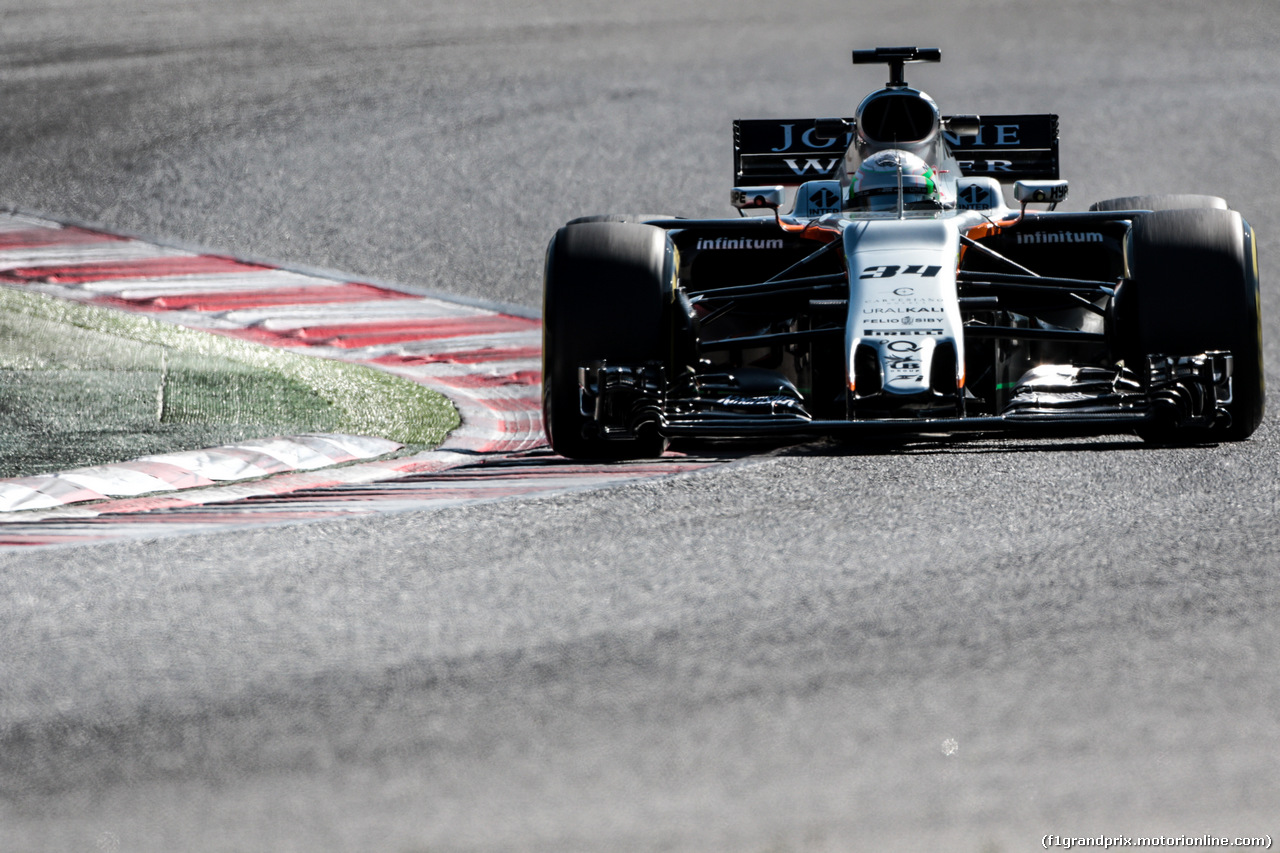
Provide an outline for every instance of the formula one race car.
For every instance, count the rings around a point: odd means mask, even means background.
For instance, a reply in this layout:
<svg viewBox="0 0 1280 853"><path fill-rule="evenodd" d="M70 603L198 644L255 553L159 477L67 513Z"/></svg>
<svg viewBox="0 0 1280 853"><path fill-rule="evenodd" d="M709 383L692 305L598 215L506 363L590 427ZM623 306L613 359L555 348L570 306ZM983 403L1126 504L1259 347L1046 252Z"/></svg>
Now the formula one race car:
<svg viewBox="0 0 1280 853"><path fill-rule="evenodd" d="M574 458L626 458L659 455L673 438L989 432L1135 433L1158 443L1247 439L1263 418L1264 400L1258 269L1253 230L1220 198L1196 195L1138 196L1099 201L1086 212L1054 212L1068 188L1059 177L1057 115L942 116L933 100L903 79L906 63L940 61L940 50L899 47L853 51L853 63L887 63L891 80L862 101L853 118L735 121L735 184L731 197L740 218L702 220L624 215L583 217L559 229L548 247L544 297L543 403L546 432L556 452ZM1006 206L1003 184L1010 184L1016 209Z"/></svg>

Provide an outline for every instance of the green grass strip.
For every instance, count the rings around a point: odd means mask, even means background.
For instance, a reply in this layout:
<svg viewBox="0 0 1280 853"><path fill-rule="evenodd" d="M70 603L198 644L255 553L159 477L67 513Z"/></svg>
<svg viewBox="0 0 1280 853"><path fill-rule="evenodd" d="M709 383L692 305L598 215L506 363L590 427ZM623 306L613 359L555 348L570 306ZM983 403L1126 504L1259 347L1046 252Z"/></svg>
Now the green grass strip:
<svg viewBox="0 0 1280 853"><path fill-rule="evenodd" d="M121 461L145 455L215 446L250 439L311 432L343 433L388 438L416 450L437 445L458 423L458 413L446 398L415 383L366 366L314 357L172 325L149 318L0 286L0 477L11 477Z"/></svg>

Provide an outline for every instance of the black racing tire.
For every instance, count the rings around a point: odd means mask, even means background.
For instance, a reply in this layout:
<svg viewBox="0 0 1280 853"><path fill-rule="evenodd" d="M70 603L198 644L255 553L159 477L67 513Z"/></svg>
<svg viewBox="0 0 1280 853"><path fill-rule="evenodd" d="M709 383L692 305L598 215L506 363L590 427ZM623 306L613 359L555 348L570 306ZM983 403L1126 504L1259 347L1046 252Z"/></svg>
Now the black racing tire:
<svg viewBox="0 0 1280 853"><path fill-rule="evenodd" d="M1089 211L1148 210L1152 211L1190 209L1228 209L1228 203L1223 199L1215 196L1192 194L1164 194L1120 197L1097 202L1091 205Z"/></svg>
<svg viewBox="0 0 1280 853"><path fill-rule="evenodd" d="M1160 427L1141 431L1142 437L1161 442L1218 440L1235 441L1247 439L1259 426L1265 411L1265 382L1261 333L1260 292L1256 248L1252 229L1238 212L1211 208L1158 211L1135 218L1125 249L1129 274L1116 295L1117 334L1122 356L1132 365L1148 354L1191 355L1214 350L1229 350L1233 356L1233 400L1227 407L1232 421L1226 429L1169 431Z"/></svg>
<svg viewBox="0 0 1280 853"><path fill-rule="evenodd" d="M543 332L543 425L552 448L564 457L580 459L615 459L659 457L665 450L667 441L651 429L629 439L605 439L597 435L594 420L582 413L578 379L579 366L597 360L626 365L665 361L670 348L670 320L674 297L675 249L665 230L641 224L600 221L566 225L557 232L549 245L544 278Z"/></svg>
<svg viewBox="0 0 1280 853"><path fill-rule="evenodd" d="M667 220L681 218L664 214L601 214L580 217L570 220L567 225L604 222L623 223L643 223L656 220Z"/></svg>

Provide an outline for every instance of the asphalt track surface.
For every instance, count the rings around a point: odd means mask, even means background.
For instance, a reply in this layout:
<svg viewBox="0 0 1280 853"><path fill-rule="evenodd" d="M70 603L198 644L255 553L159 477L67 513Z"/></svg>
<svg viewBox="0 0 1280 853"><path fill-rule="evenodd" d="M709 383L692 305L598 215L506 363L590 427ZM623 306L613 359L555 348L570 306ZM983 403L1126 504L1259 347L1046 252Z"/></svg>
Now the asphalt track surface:
<svg viewBox="0 0 1280 853"><path fill-rule="evenodd" d="M1030 850L1045 836L1280 834L1280 537L1275 536L1280 442L1274 413L1249 443L1157 450L1127 438L777 450L729 469L561 497L260 530L0 555L0 841L5 850L415 851L584 850ZM1269 383L1280 388L1275 261L1280 6L1261 2L674 3L112 2L72 0L6 7L0 34L0 198L13 205L248 255L335 269L429 290L537 307L542 247L560 221L590 212L726 213L732 118L846 113L883 73L849 65L849 48L908 43L943 47L945 63L908 73L950 112L1058 112L1072 210L1100 198L1147 191L1224 194L1260 233Z"/></svg>

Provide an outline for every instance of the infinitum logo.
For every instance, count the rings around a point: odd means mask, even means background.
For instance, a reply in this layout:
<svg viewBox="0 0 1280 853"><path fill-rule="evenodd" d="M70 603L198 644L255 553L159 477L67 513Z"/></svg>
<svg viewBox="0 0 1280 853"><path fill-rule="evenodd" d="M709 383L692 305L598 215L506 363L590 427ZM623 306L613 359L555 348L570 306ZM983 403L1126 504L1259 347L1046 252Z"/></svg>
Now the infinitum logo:
<svg viewBox="0 0 1280 853"><path fill-rule="evenodd" d="M744 238L729 238L719 237L714 239L706 238L699 238L695 249L703 250L752 249L782 249L785 242L780 238L766 239Z"/></svg>
<svg viewBox="0 0 1280 853"><path fill-rule="evenodd" d="M1095 243L1104 241L1103 234L1096 232L1063 232L1043 232L1021 233L1016 235L1018 244L1082 243Z"/></svg>

